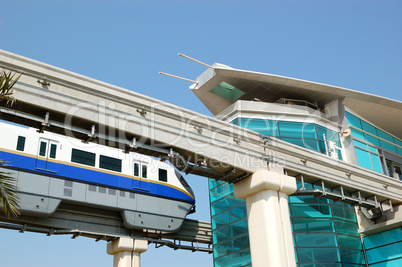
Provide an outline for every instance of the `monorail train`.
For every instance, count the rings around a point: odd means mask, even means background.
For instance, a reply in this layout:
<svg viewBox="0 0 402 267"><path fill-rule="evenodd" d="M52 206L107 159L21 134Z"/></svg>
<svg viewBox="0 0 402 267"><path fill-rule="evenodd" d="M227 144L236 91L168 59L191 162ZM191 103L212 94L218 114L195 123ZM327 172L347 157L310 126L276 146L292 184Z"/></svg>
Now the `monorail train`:
<svg viewBox="0 0 402 267"><path fill-rule="evenodd" d="M76 204L80 206L97 207L102 209L120 211L124 222L124 226L131 229L155 229L165 231L175 231L179 229L188 213L193 210L195 203L194 193L179 172L169 165L165 163L147 156L131 152L126 154L121 150L92 143L84 143L80 140L48 132L38 133L36 129L22 127L5 123L0 121L0 159L8 162L7 171L12 173L17 179L19 196L22 215L47 217L53 214L62 202Z"/></svg>

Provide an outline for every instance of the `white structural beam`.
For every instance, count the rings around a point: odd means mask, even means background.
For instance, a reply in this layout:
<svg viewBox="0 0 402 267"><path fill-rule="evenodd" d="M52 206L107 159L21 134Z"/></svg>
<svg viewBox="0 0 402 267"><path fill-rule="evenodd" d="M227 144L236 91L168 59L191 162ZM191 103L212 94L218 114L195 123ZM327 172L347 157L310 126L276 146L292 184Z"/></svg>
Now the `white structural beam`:
<svg viewBox="0 0 402 267"><path fill-rule="evenodd" d="M140 254L146 251L148 247L148 241L146 240L133 239L124 237L115 240L107 245L107 252L109 255L113 255L113 267L140 267Z"/></svg>
<svg viewBox="0 0 402 267"><path fill-rule="evenodd" d="M295 178L274 172L268 171L264 169L239 182L234 185L234 193L236 197L246 200L251 256L253 267L275 267L279 266L288 267L295 267L296 264L290 219L288 207L287 195L291 194L296 191L297 187Z"/></svg>

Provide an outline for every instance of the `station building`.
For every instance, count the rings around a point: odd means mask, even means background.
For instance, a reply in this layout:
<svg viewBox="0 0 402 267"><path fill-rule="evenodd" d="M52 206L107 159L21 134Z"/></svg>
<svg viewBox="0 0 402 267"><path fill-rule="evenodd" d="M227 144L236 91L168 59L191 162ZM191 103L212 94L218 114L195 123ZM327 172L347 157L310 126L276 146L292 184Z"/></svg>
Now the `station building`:
<svg viewBox="0 0 402 267"><path fill-rule="evenodd" d="M268 138L273 142L281 140L307 149L320 160L331 159L329 164L336 168L336 162L341 161L365 168L368 173L380 173L383 177L385 185L387 180L402 180L402 126L400 122L402 115L402 102L338 87L268 74L235 69L219 64L215 64L196 79L199 83L190 87L196 95L213 114L217 118L245 128L253 130ZM398 207L393 207L391 203L379 206L380 211L369 210L354 203L349 203L317 195L297 194L288 197L297 267L402 266L402 219ZM246 203L234 196L233 185L220 181L209 179L211 216L214 250L214 267L251 266ZM305 183L298 180L298 189L322 188L323 184ZM339 188L323 188L351 195Z"/></svg>

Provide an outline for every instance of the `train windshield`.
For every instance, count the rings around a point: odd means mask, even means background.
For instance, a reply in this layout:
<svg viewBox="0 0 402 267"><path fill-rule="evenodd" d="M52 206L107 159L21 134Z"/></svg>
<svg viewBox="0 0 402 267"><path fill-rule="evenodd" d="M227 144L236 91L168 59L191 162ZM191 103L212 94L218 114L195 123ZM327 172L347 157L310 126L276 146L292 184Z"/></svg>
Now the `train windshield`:
<svg viewBox="0 0 402 267"><path fill-rule="evenodd" d="M180 182L187 190L194 198L194 194L193 191L182 175L176 170L175 169L175 173Z"/></svg>

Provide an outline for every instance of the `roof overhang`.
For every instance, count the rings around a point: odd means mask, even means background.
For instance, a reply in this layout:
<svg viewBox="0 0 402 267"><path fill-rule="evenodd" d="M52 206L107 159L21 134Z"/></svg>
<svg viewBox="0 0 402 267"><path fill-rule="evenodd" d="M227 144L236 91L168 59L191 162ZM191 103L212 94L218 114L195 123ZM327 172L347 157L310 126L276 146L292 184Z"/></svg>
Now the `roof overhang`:
<svg viewBox="0 0 402 267"><path fill-rule="evenodd" d="M271 103L283 98L303 100L317 104L318 107L323 109L325 105L337 100L342 101L346 107L368 121L399 138L402 138L402 129L400 121L402 117L402 102L370 94L334 86L276 75L243 70L234 69L225 65L215 63L212 68L208 69L197 78L197 83L192 85L190 88L209 110L216 115L238 100L257 100ZM217 89L219 85L223 85L229 93L233 92L231 97L221 94L217 94ZM241 90L242 94L234 90Z"/></svg>

